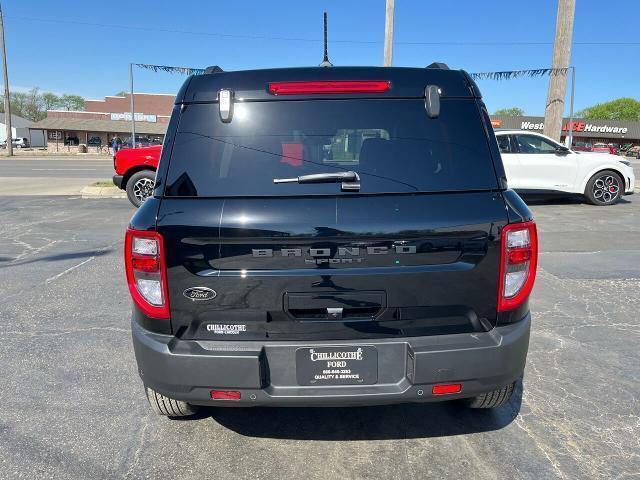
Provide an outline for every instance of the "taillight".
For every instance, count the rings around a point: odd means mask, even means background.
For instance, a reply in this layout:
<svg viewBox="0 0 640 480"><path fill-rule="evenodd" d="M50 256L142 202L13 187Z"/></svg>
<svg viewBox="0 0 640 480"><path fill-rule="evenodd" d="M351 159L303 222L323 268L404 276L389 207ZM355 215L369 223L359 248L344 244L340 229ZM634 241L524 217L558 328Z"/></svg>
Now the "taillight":
<svg viewBox="0 0 640 480"><path fill-rule="evenodd" d="M532 291L536 274L538 249L536 224L532 221L512 224L503 227L501 235L501 254L498 301L497 306L498 311L506 311L515 309L525 301Z"/></svg>
<svg viewBox="0 0 640 480"><path fill-rule="evenodd" d="M390 89L390 82L377 80L371 81L338 81L304 81L282 82L276 82L268 84L268 91L274 95L293 95L316 94L339 94L362 93L382 93Z"/></svg>
<svg viewBox="0 0 640 480"><path fill-rule="evenodd" d="M169 319L170 315L166 273L166 264L164 258L163 237L157 232L128 229L125 238L125 264L128 286L133 300L139 309L147 316L160 319Z"/></svg>

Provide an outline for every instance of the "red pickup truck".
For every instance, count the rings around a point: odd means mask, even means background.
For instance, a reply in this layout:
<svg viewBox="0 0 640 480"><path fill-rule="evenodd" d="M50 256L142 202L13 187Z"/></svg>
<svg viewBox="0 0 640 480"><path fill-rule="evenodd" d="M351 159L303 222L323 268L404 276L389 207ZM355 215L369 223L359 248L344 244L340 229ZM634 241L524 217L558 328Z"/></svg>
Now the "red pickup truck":
<svg viewBox="0 0 640 480"><path fill-rule="evenodd" d="M126 191L129 200L134 206L139 207L148 197L152 195L155 182L155 176L161 152L161 144L152 146L133 149L129 148L118 151L114 156L114 169L116 174L113 177L114 184L121 189Z"/></svg>

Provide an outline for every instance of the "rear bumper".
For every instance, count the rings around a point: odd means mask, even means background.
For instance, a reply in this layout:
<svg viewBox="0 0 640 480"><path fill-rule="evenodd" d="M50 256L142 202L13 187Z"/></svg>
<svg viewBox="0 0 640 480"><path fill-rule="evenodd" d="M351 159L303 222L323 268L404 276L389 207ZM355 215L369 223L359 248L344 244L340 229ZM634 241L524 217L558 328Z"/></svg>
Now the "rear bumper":
<svg viewBox="0 0 640 480"><path fill-rule="evenodd" d="M117 175L117 174L113 176L113 182L118 188L122 189L126 188L122 185L123 183L123 175Z"/></svg>
<svg viewBox="0 0 640 480"><path fill-rule="evenodd" d="M517 379L524 370L529 339L530 319L528 314L522 321L481 333L388 339L361 342L362 345L374 345L378 353L378 382L373 385L299 386L296 380L296 351L299 347L353 345L359 343L353 341L309 342L262 342L182 341L172 336L153 333L132 322L133 343L140 374L144 384L169 397L198 405L239 406L325 406L368 405L445 400L468 397L494 390ZM462 383L462 392L450 395L432 395L431 388L435 383ZM211 389L225 389L241 391L241 401L210 400Z"/></svg>

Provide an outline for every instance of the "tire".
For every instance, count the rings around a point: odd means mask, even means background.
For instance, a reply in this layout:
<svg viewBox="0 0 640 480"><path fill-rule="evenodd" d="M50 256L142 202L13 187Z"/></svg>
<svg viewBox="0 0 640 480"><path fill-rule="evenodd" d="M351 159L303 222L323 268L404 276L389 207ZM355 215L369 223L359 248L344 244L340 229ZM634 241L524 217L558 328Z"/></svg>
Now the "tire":
<svg viewBox="0 0 640 480"><path fill-rule="evenodd" d="M183 401L175 400L158 393L149 387L145 387L147 399L154 412L160 415L171 417L185 417L193 415L198 411L198 407L189 404Z"/></svg>
<svg viewBox="0 0 640 480"><path fill-rule="evenodd" d="M153 189L155 185L155 172L151 170L142 170L132 175L128 180L126 184L126 191L129 201L137 208L150 196L153 194Z"/></svg>
<svg viewBox="0 0 640 480"><path fill-rule="evenodd" d="M507 403L513 394L515 386L515 382L512 383L494 391L485 393L478 396L467 399L467 407L475 409L486 409L499 407Z"/></svg>
<svg viewBox="0 0 640 480"><path fill-rule="evenodd" d="M607 206L615 204L620 198L624 192L624 181L617 172L610 170L604 170L593 175L587 183L584 194L587 199L591 204L599 206Z"/></svg>

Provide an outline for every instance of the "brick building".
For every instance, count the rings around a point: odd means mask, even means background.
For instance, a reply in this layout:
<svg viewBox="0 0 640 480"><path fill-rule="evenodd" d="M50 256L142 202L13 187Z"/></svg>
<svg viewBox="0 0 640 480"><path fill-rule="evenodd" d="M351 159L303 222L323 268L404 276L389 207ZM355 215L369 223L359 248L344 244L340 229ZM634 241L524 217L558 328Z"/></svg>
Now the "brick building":
<svg viewBox="0 0 640 480"><path fill-rule="evenodd" d="M80 145L86 145L89 151L107 151L114 137L121 139L126 144L131 145L131 103L130 93L123 96L108 96L101 100L85 100L85 111L49 110L45 119L30 125L31 133L42 132L46 141L48 150L53 151L76 152ZM136 142L140 144L160 144L163 140L175 98L173 94L160 94L134 93Z"/></svg>

